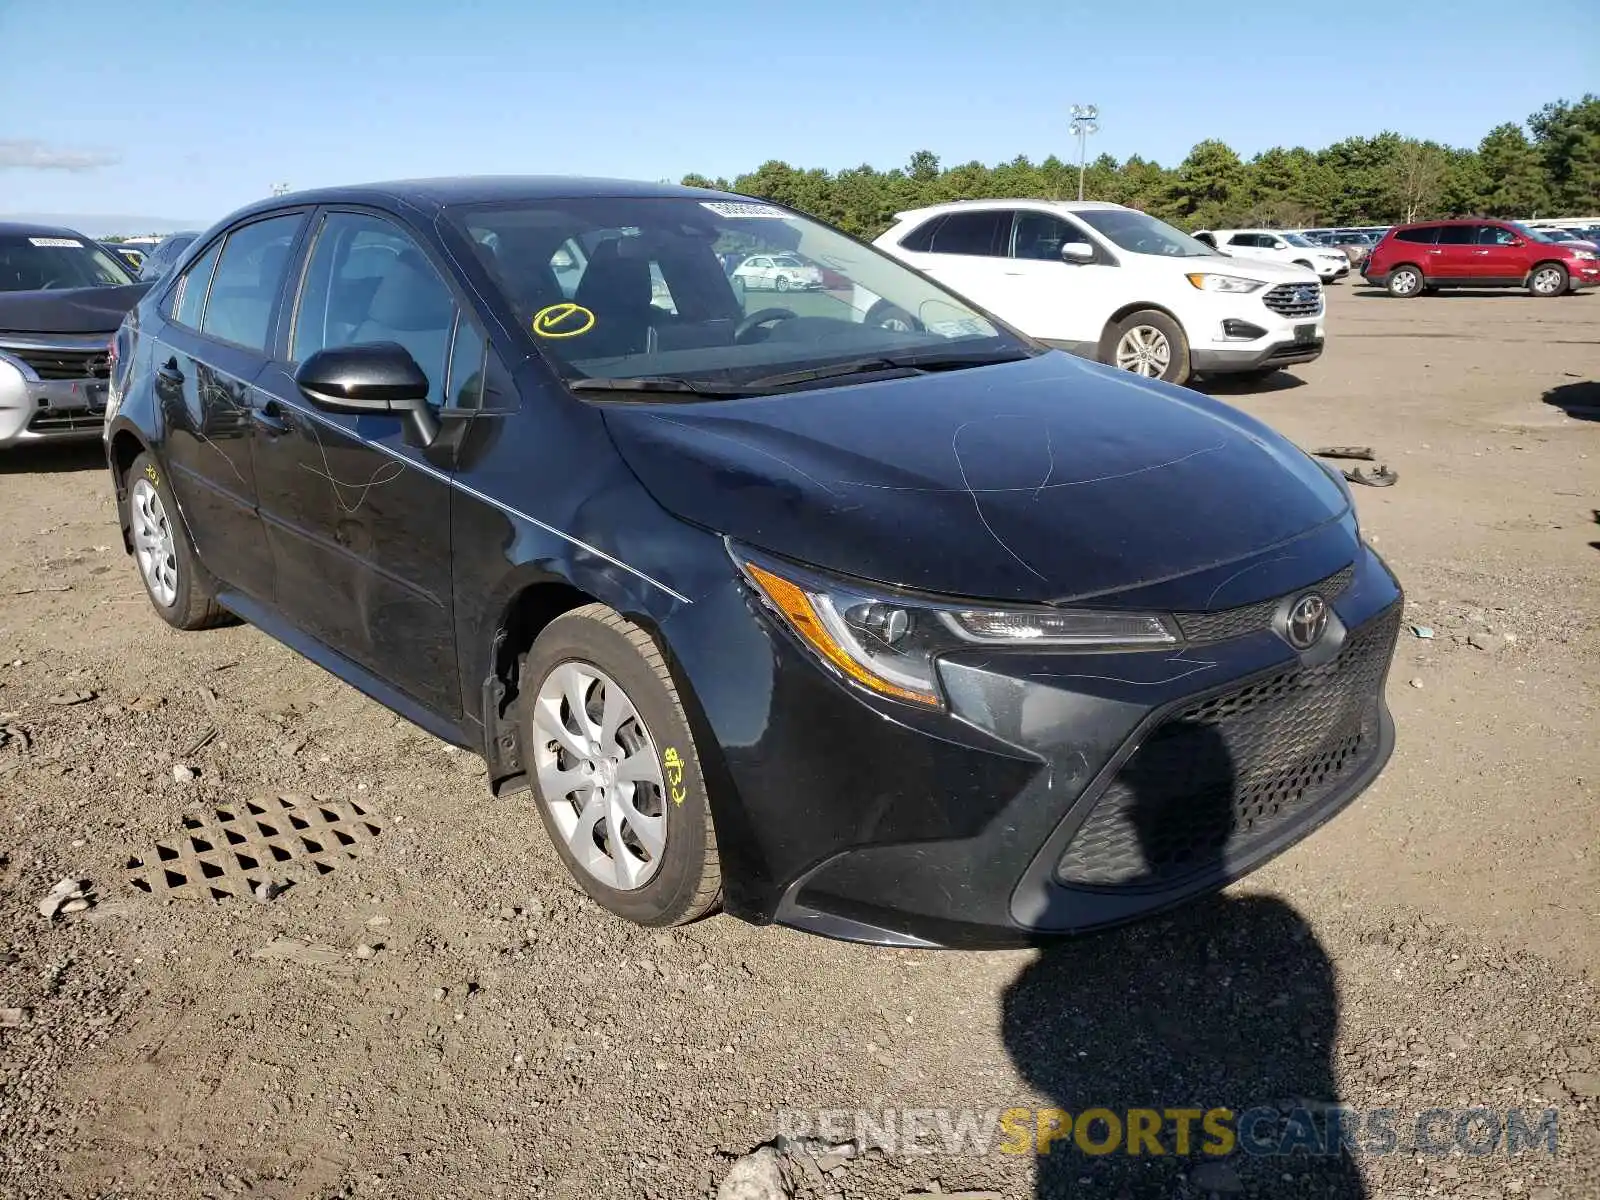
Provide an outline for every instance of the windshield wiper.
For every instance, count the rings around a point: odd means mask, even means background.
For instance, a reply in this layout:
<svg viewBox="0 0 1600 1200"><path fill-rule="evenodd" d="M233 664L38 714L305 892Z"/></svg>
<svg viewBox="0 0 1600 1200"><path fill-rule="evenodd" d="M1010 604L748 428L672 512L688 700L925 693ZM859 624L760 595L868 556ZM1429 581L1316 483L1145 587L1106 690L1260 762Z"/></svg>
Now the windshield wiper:
<svg viewBox="0 0 1600 1200"><path fill-rule="evenodd" d="M1022 350L972 352L964 354L933 352L925 354L887 355L848 361L815 368L759 377L745 385L757 389L776 388L858 374L898 370L909 370L921 373L967 368L1021 360L1030 356Z"/></svg>
<svg viewBox="0 0 1600 1200"><path fill-rule="evenodd" d="M738 385L709 382L696 382L679 378L651 376L628 378L585 378L568 382L567 387L573 391L605 391L685 394L721 398L747 396L762 389L746 385Z"/></svg>

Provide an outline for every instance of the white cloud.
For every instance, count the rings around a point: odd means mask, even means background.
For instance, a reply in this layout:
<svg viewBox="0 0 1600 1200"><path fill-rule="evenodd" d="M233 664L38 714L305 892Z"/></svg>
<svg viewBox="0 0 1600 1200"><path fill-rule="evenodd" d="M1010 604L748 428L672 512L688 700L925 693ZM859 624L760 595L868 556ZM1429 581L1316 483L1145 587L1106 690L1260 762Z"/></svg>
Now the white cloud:
<svg viewBox="0 0 1600 1200"><path fill-rule="evenodd" d="M89 171L121 162L121 155L107 152L71 150L54 147L35 139L0 139L0 169L55 170L74 172Z"/></svg>

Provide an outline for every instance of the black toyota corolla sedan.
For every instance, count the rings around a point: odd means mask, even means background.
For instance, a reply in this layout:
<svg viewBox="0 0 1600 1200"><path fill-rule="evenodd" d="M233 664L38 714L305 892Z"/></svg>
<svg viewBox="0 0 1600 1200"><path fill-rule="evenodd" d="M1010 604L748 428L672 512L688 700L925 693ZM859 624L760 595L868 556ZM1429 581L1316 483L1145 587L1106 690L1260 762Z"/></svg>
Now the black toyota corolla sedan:
<svg viewBox="0 0 1600 1200"><path fill-rule="evenodd" d="M1344 482L1258 421L1200 394L1101 367L1036 344L918 273L791 209L720 192L610 181L524 177L403 182L274 197L201 234L118 333L106 445L127 544L158 614L185 630L240 616L439 737L484 755L497 793L523 793L574 879L612 912L652 926L686 922L719 905L739 917L889 944L991 946L1115 924L1218 888L1311 832L1371 783L1393 748L1383 688L1401 613L1398 583L1362 538ZM819 271L825 287L777 296L735 288L720 263L729 255L785 255Z"/></svg>

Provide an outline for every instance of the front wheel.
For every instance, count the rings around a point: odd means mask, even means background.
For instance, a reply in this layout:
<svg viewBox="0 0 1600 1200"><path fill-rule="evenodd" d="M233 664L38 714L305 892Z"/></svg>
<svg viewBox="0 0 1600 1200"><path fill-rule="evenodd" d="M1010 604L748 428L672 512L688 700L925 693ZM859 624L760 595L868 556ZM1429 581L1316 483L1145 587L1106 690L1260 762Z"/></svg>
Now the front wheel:
<svg viewBox="0 0 1600 1200"><path fill-rule="evenodd" d="M536 804L557 853L578 885L610 912L644 926L670 926L697 920L719 904L721 891L720 865L700 761L678 691L658 646L647 632L604 605L590 604L559 616L546 627L522 661L519 682L520 726Z"/></svg>
<svg viewBox="0 0 1600 1200"><path fill-rule="evenodd" d="M790 286L790 281L786 276L780 275L775 279L775 289L780 292L785 292L789 290Z"/></svg>
<svg viewBox="0 0 1600 1200"><path fill-rule="evenodd" d="M1190 358L1187 340L1180 326L1164 314L1151 309L1132 313L1112 327L1106 340L1110 347L1109 356L1103 355L1102 361L1147 378L1156 378L1175 384L1184 384L1190 376Z"/></svg>
<svg viewBox="0 0 1600 1200"><path fill-rule="evenodd" d="M215 600L211 581L199 564L194 548L178 516L178 509L158 464L147 451L136 458L125 481L124 510L122 516L142 582L155 611L172 626L188 632L227 623L229 615Z"/></svg>
<svg viewBox="0 0 1600 1200"><path fill-rule="evenodd" d="M1544 263L1535 268L1528 281L1528 289L1531 294L1541 297L1560 296L1567 290L1569 277L1565 267L1555 263Z"/></svg>
<svg viewBox="0 0 1600 1200"><path fill-rule="evenodd" d="M1412 298L1424 291L1424 279L1419 269L1412 266L1401 266L1390 272L1387 282L1387 290L1393 296L1401 298Z"/></svg>

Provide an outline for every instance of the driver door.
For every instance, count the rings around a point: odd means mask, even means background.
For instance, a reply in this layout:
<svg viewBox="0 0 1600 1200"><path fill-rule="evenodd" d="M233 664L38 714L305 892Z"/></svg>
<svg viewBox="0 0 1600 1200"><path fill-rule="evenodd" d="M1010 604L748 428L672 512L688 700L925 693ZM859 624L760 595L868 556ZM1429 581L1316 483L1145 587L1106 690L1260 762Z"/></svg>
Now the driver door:
<svg viewBox="0 0 1600 1200"><path fill-rule="evenodd" d="M410 234L385 216L361 211L330 211L316 228L303 273L292 326L256 386L269 397L256 422L254 453L259 505L275 560L277 609L300 630L452 720L461 712L454 633L451 539L453 421L471 418L446 403L451 357L465 343L474 343L480 365L484 343L436 266ZM430 399L446 431L427 448L420 445L409 424L385 415L332 414L315 408L294 383L294 370L311 354L328 346L394 341L408 350L430 380Z"/></svg>
<svg viewBox="0 0 1600 1200"><path fill-rule="evenodd" d="M1026 333L1092 358L1096 355L1098 339L1108 314L1107 289L1115 283L1113 273L1118 270L1088 233L1064 216L1034 210L1018 210L1014 215L1010 240L1010 257L1004 267L1008 289L1015 295L1015 323ZM1070 263L1062 259L1061 248L1066 243L1085 243L1096 250L1096 260L1086 263Z"/></svg>

